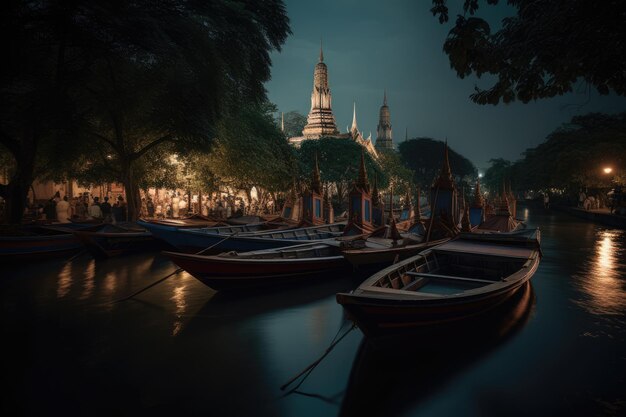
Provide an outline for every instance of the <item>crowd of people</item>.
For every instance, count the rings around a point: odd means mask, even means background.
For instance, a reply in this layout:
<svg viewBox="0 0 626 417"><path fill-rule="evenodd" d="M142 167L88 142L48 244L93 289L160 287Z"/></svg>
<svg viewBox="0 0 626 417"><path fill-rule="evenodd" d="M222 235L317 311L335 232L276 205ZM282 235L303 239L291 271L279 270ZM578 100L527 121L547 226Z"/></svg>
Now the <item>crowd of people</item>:
<svg viewBox="0 0 626 417"><path fill-rule="evenodd" d="M106 195L101 202L100 197L91 195L86 193L71 198L66 195L61 197L60 192L57 191L53 197L48 200L43 204L29 205L26 209L26 216L36 220L47 220L68 223L72 220L82 221L87 220L94 219L112 223L127 221L127 210L126 203L122 195L118 195L114 200L113 204L110 203L110 198Z"/></svg>
<svg viewBox="0 0 626 417"><path fill-rule="evenodd" d="M142 198L142 202L141 213L143 217L154 218L179 218L194 213L217 218L224 219L234 216L241 216L251 214L272 214L274 210L273 204L270 202L261 206L257 200L253 200L251 204L246 204L243 198L231 196L217 196L201 195L192 195L190 200L188 195L182 195L176 191L162 196L154 195L147 195Z"/></svg>

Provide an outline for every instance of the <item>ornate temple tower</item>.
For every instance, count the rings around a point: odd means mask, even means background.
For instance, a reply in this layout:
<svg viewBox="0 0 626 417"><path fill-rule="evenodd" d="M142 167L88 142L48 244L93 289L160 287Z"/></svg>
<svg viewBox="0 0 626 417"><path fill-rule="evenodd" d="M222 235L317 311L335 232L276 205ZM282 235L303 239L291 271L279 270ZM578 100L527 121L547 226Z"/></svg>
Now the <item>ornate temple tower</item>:
<svg viewBox="0 0 626 417"><path fill-rule="evenodd" d="M304 138L309 139L316 139L322 136L331 136L339 134L336 126L336 122L332 110L332 99L330 90L328 86L328 70L326 65L323 61L323 51L321 46L320 51L319 62L315 65L313 90L311 96L311 109L307 119L307 124L304 128L302 133Z"/></svg>
<svg viewBox="0 0 626 417"><path fill-rule="evenodd" d="M380 109L379 124L378 122L376 143L375 146L377 150L389 150L393 149L392 133L392 129L389 108L387 104L387 99L386 92L385 90L383 104Z"/></svg>
<svg viewBox="0 0 626 417"><path fill-rule="evenodd" d="M449 163L448 150L447 141L444 146L444 155L442 167L439 175L431 188L431 217L439 216L446 219L456 225L459 219L459 212L457 200L457 193Z"/></svg>

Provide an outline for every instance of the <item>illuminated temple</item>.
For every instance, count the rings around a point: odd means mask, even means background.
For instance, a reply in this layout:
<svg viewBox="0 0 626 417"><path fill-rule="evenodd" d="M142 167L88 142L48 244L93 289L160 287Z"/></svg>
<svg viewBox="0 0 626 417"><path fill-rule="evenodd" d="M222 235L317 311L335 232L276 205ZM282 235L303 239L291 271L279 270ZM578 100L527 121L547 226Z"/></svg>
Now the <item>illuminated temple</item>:
<svg viewBox="0 0 626 417"><path fill-rule="evenodd" d="M311 108L307 119L307 123L302 132L302 136L294 137L289 138L289 142L298 148L304 140L314 140L322 137L345 138L350 138L365 148L372 156L377 157L377 152L372 142L371 137L365 138L362 133L358 128L356 118L356 104L354 104L352 125L348 132L344 133L339 132L332 109L332 98L330 89L328 83L328 69L324 61L323 51L320 46L319 62L315 65L313 87L311 95Z"/></svg>

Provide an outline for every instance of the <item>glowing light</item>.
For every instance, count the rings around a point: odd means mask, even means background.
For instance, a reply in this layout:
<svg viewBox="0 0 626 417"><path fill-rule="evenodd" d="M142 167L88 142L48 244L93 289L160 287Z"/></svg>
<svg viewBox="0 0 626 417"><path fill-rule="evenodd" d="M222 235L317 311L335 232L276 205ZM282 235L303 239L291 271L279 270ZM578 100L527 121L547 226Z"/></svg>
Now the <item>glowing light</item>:
<svg viewBox="0 0 626 417"><path fill-rule="evenodd" d="M172 333L173 336L175 336L182 330L183 324L183 318L186 312L187 307L187 303L185 297L186 284L175 288L174 289L174 294L170 299L174 301L176 308L176 319L174 323L174 327Z"/></svg>
<svg viewBox="0 0 626 417"><path fill-rule="evenodd" d="M479 178L483 178L484 174L479 172L478 175Z"/></svg>
<svg viewBox="0 0 626 417"><path fill-rule="evenodd" d="M610 174L612 172L612 168L610 167L605 167L603 170L605 174Z"/></svg>

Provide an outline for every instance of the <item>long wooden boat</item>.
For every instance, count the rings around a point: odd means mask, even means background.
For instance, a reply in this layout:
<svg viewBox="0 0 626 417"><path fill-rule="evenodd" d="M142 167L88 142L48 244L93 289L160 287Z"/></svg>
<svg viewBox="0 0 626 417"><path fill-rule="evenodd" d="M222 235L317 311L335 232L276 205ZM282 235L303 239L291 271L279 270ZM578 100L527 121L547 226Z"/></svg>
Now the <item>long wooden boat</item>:
<svg viewBox="0 0 626 417"><path fill-rule="evenodd" d="M395 243L389 239L384 239L368 238L366 241L371 243L376 242L380 244L380 248L365 244L365 247L347 247L343 250L343 254L347 261L356 268L367 267L374 265L389 264L402 260L415 255L424 250L444 243L450 240L450 238L446 238L425 242L417 242L411 239L404 239Z"/></svg>
<svg viewBox="0 0 626 417"><path fill-rule="evenodd" d="M540 231L536 229L510 236L496 237L491 235L482 241L477 233L470 238L464 235L386 268L366 280L352 293L337 293L337 302L345 308L349 316L367 336L374 336L407 330L426 325L460 320L483 312L498 305L512 295L533 276L540 262Z"/></svg>
<svg viewBox="0 0 626 417"><path fill-rule="evenodd" d="M344 258L339 248L339 244L328 241L315 242L274 249L244 252L225 252L214 256L210 256L172 252L164 252L172 261L206 285L216 290L230 290L256 288L284 283L300 281L305 279L309 280L313 276L324 277L327 272L349 268L349 264Z"/></svg>
<svg viewBox="0 0 626 417"><path fill-rule="evenodd" d="M170 228L160 225L154 225L138 222L141 226L146 228L158 238L165 240L170 245L183 252L194 253L212 248L209 253L218 253L226 251L247 251L268 249L296 245L307 241L327 239L340 236L346 223L339 223L302 228L278 230L263 230L264 224L260 224L233 226L225 226L213 228L182 229Z"/></svg>
<svg viewBox="0 0 626 417"><path fill-rule="evenodd" d="M160 243L148 230L138 227L128 227L117 225L108 224L102 226L99 230L91 231L78 230L73 233L85 246L88 251L96 258L106 258L129 253L159 249Z"/></svg>
<svg viewBox="0 0 626 417"><path fill-rule="evenodd" d="M47 226L27 226L14 231L3 231L0 235L0 262L4 263L28 260L37 260L62 256L70 254L83 248L81 241L72 233L74 229L61 226L62 225L49 225ZM89 228L98 227L92 224L81 226L86 229Z"/></svg>

